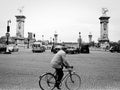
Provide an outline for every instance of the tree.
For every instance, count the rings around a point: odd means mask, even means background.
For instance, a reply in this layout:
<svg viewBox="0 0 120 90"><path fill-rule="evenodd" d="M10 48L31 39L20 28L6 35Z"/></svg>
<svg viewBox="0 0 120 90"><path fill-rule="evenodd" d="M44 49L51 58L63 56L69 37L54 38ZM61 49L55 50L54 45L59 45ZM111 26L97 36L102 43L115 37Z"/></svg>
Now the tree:
<svg viewBox="0 0 120 90"><path fill-rule="evenodd" d="M6 44L7 39L6 36L2 36L0 39L0 43L5 44ZM14 44L15 42L15 37L9 37L9 44Z"/></svg>
<svg viewBox="0 0 120 90"><path fill-rule="evenodd" d="M118 44L120 45L120 40L118 40Z"/></svg>
<svg viewBox="0 0 120 90"><path fill-rule="evenodd" d="M0 43L5 44L6 42L6 37L4 36L3 35L0 39Z"/></svg>

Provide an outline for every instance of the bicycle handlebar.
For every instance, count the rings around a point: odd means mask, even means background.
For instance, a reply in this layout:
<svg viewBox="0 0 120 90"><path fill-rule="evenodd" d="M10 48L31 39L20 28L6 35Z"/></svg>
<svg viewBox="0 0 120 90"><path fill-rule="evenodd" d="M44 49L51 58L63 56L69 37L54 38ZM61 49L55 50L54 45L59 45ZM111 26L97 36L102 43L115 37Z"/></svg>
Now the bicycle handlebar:
<svg viewBox="0 0 120 90"><path fill-rule="evenodd" d="M66 68L68 70L62 70L65 72L69 72L73 71L73 66L70 66Z"/></svg>
<svg viewBox="0 0 120 90"><path fill-rule="evenodd" d="M69 67L73 69L73 66L71 66Z"/></svg>
<svg viewBox="0 0 120 90"><path fill-rule="evenodd" d="M69 69L69 68L73 69L73 66L68 66L65 68Z"/></svg>

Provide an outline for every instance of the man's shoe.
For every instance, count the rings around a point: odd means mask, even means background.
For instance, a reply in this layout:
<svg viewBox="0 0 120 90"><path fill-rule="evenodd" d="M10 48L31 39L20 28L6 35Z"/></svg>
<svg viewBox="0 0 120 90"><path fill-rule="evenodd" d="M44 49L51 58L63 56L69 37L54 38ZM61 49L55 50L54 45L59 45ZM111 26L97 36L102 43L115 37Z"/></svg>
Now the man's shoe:
<svg viewBox="0 0 120 90"><path fill-rule="evenodd" d="M59 90L61 90L61 88L59 87L56 88Z"/></svg>
<svg viewBox="0 0 120 90"><path fill-rule="evenodd" d="M55 86L58 90L62 90L61 89L57 83Z"/></svg>

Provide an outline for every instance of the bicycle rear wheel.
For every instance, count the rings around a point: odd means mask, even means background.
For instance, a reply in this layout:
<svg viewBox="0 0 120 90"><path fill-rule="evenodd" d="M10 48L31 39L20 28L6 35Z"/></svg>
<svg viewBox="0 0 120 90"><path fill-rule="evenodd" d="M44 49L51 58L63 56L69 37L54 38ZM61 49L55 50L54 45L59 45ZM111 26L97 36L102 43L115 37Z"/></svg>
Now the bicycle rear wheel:
<svg viewBox="0 0 120 90"><path fill-rule="evenodd" d="M81 79L79 75L75 74L73 74L69 75L66 79L65 84L68 90L79 90L79 89L81 85Z"/></svg>
<svg viewBox="0 0 120 90"><path fill-rule="evenodd" d="M53 90L55 87L55 79L54 75L50 73L47 73L41 76L40 77L39 81L39 85L42 90Z"/></svg>

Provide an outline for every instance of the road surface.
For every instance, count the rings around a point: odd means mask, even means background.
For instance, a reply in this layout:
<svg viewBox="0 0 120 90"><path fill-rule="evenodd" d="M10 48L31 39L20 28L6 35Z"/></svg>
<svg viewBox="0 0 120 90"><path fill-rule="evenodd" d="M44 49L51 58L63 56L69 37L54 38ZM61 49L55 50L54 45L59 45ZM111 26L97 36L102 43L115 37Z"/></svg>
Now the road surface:
<svg viewBox="0 0 120 90"><path fill-rule="evenodd" d="M18 52L14 52L11 54L0 54L0 90L41 90L38 83L39 77L42 73L47 72L54 72L50 65L50 61L54 55L55 54L51 53L48 49L46 52L42 53L31 53L33 52L29 49L24 49L26 50L21 50ZM91 51L90 54L75 54L67 55L66 59L67 57L68 62L75 67L75 71L79 74L82 80L82 82L80 90L120 90L120 53L113 53L102 51ZM62 89L63 90L68 90L64 87L64 83Z"/></svg>

